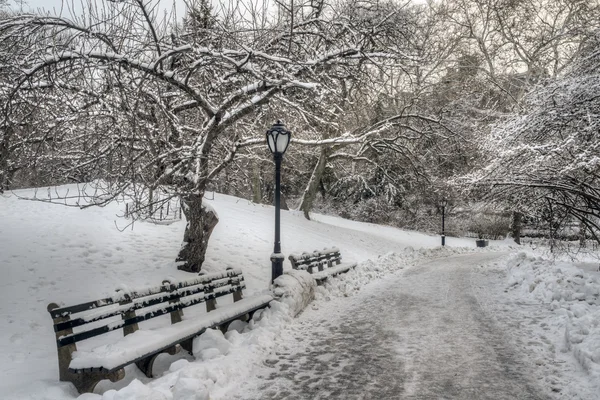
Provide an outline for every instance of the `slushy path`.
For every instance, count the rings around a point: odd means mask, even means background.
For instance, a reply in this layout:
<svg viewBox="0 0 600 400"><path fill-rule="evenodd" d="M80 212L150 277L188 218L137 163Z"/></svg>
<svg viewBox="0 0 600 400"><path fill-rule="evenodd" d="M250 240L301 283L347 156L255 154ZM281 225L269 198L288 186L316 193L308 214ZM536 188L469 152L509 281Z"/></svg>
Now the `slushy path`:
<svg viewBox="0 0 600 400"><path fill-rule="evenodd" d="M530 372L506 341L502 328L481 304L482 294L480 285L476 290L473 280L478 276L473 272L477 266L497 258L498 254L476 253L438 259L410 268L406 272L370 286L351 298L336 299L317 310L308 310L294 325L277 352L255 372L255 378L241 384L230 398L247 399L483 399L505 400L544 398L533 385Z"/></svg>

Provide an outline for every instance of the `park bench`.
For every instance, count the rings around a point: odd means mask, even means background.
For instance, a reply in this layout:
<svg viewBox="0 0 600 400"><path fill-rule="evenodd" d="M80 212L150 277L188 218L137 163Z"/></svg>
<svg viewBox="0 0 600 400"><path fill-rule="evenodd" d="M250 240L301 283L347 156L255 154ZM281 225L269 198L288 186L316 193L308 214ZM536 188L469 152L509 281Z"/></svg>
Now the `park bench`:
<svg viewBox="0 0 600 400"><path fill-rule="evenodd" d="M230 269L221 272L201 275L193 279L172 283L165 280L162 285L129 292L118 290L115 296L68 307L60 307L54 303L47 305L54 322L58 352L59 380L72 382L80 393L91 392L99 381L106 379L116 382L125 376L124 367L134 363L147 377L152 377L152 366L157 356L162 353L174 354L182 348L191 352L193 338L212 328L219 328L225 332L232 321L239 319L250 320L255 311L267 307L272 300L272 296L264 295L242 298L242 289L246 288L241 269ZM232 304L217 305L217 298L233 294ZM204 303L207 311L195 306L183 315L183 309ZM77 349L77 343L88 339L87 348ZM144 329L140 329L139 322L150 321L144 324Z"/></svg>
<svg viewBox="0 0 600 400"><path fill-rule="evenodd" d="M321 250L316 250L312 253L304 252L301 254L290 254L289 259L293 269L301 270L305 270L311 274L318 284L322 284L329 276L334 276L348 271L352 268L356 267L356 263L343 262L339 248L328 248Z"/></svg>

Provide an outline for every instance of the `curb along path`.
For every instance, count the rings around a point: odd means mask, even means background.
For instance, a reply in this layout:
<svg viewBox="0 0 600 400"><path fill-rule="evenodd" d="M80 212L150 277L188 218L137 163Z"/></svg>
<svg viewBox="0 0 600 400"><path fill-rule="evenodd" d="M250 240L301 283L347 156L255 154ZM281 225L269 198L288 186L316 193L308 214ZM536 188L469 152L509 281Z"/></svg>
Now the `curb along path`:
<svg viewBox="0 0 600 400"><path fill-rule="evenodd" d="M532 383L531 374L507 342L500 326L480 305L471 283L473 269L500 256L493 253L474 253L430 260L409 269L402 276L394 275L383 281L369 285L352 298L335 299L322 305L321 309L308 309L284 332L277 350L255 373L255 378L241 384L235 393L228 394L228 398L247 399L440 399L544 399Z"/></svg>

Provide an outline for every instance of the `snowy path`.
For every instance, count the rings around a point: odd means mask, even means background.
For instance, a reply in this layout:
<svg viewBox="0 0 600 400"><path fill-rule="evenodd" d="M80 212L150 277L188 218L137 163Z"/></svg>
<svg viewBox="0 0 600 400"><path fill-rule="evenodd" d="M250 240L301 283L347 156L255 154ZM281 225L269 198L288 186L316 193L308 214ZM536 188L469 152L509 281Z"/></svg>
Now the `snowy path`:
<svg viewBox="0 0 600 400"><path fill-rule="evenodd" d="M472 273L477 266L497 258L499 254L479 253L437 259L424 263L384 282L368 286L364 291L349 299L334 299L319 310L307 310L283 337L278 349L255 374L255 378L241 384L234 393L228 393L226 398L269 399L322 399L326 398L371 399L544 399L539 389L532 386L532 373L513 351L501 327L480 303L482 293L481 286L472 281L478 276Z"/></svg>

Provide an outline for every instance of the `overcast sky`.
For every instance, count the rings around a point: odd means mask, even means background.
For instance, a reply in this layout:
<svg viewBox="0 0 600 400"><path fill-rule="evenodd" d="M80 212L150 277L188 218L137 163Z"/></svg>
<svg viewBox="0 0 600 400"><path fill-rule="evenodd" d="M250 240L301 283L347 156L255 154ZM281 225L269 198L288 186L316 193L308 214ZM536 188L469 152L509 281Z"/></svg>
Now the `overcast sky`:
<svg viewBox="0 0 600 400"><path fill-rule="evenodd" d="M60 14L62 9L62 15L68 15L70 14L69 10L73 8L76 10L81 9L82 0L23 0L23 10L26 11L34 10L41 8L52 11L53 9L58 14ZM165 10L170 11L175 3L178 18L182 17L184 10L184 0L153 0L153 2L159 2L159 6L161 10L161 14ZM14 9L19 9L20 7L21 0L11 0ZM83 2L87 2L87 0L83 0Z"/></svg>
<svg viewBox="0 0 600 400"><path fill-rule="evenodd" d="M23 10L28 11L35 10L39 8L43 8L47 10L55 10L58 15L62 10L62 15L69 15L69 9L75 7L75 10L80 9L82 1L86 2L89 0L10 0L13 4L13 8L18 9L20 8L19 4L23 2ZM171 11L174 3L175 5L178 19L182 17L184 12L184 0L153 0L154 2L158 2L162 13L165 11ZM427 0L412 0L413 3L423 3Z"/></svg>

